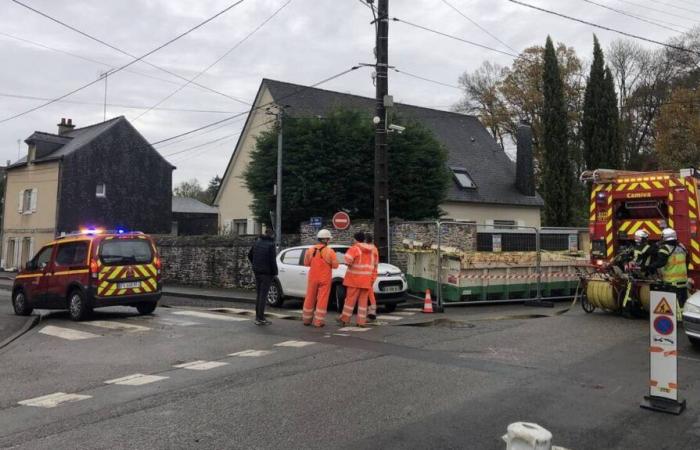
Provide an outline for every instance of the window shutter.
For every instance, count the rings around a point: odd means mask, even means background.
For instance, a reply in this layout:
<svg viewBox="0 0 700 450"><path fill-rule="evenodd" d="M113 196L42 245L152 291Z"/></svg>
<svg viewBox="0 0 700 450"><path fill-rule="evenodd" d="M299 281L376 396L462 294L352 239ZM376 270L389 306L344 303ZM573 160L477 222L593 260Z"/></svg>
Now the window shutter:
<svg viewBox="0 0 700 450"><path fill-rule="evenodd" d="M23 212L23 204L24 194L25 190L21 190L19 193L18 206L18 212L21 213Z"/></svg>
<svg viewBox="0 0 700 450"><path fill-rule="evenodd" d="M37 205L37 198L38 190L37 188L33 188L31 194L30 209L32 213L36 211Z"/></svg>

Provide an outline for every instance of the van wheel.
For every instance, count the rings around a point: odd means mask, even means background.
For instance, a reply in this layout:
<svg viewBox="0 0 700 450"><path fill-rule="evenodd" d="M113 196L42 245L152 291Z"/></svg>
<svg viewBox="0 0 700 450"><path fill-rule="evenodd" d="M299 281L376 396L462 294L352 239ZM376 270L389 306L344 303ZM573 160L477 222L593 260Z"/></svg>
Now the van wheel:
<svg viewBox="0 0 700 450"><path fill-rule="evenodd" d="M281 285L276 278L272 283L269 290L267 298L267 304L274 307L282 307L284 300L282 293Z"/></svg>
<svg viewBox="0 0 700 450"><path fill-rule="evenodd" d="M74 289L69 295L68 306L70 318L75 321L80 321L86 319L90 314L92 312L91 309L87 303L84 295L81 290Z"/></svg>
<svg viewBox="0 0 700 450"><path fill-rule="evenodd" d="M33 308L28 305L26 296L23 290L19 289L14 293L13 300L13 306L15 314L21 316L28 316L33 312Z"/></svg>
<svg viewBox="0 0 700 450"><path fill-rule="evenodd" d="M155 310L157 306L157 302L144 302L136 305L136 308L139 314L143 315L147 315L153 313Z"/></svg>
<svg viewBox="0 0 700 450"><path fill-rule="evenodd" d="M342 312L346 295L346 288L342 284L338 283L334 286L331 297L332 305L338 313Z"/></svg>

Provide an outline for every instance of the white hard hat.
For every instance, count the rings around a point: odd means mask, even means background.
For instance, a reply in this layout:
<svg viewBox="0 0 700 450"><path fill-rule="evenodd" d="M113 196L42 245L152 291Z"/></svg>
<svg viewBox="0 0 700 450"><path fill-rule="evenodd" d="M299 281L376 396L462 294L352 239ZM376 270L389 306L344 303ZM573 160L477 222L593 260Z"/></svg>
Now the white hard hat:
<svg viewBox="0 0 700 450"><path fill-rule="evenodd" d="M330 239L333 237L332 236L329 230L325 229L322 229L318 232L317 237L319 239Z"/></svg>
<svg viewBox="0 0 700 450"><path fill-rule="evenodd" d="M662 232L662 240L664 241L668 241L677 240L677 235L676 231L671 228L665 228Z"/></svg>
<svg viewBox="0 0 700 450"><path fill-rule="evenodd" d="M649 237L649 234L644 230L638 230L634 233L635 241L640 241Z"/></svg>

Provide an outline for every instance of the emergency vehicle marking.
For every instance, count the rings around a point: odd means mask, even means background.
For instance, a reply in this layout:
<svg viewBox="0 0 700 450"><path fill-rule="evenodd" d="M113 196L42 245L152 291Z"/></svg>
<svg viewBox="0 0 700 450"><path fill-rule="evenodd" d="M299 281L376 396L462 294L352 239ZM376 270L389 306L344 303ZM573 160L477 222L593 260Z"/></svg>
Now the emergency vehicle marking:
<svg viewBox="0 0 700 450"><path fill-rule="evenodd" d="M155 278L158 274L154 264L142 264L140 265L116 266L102 266L97 277L101 282L98 287L98 296L104 296L147 293L154 292L157 288L157 282ZM119 289L119 282L126 279L131 279L135 277L140 278L146 277L146 280L133 280L140 283L139 287Z"/></svg>

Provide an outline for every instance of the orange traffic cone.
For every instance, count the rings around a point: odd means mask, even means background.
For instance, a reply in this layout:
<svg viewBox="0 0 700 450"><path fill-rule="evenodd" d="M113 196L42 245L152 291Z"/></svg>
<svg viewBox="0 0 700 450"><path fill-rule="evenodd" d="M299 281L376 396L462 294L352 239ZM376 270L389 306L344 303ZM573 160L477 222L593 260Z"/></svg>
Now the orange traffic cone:
<svg viewBox="0 0 700 450"><path fill-rule="evenodd" d="M430 289L426 289L424 305L424 307L422 311L424 313L434 313L433 308L431 296Z"/></svg>

